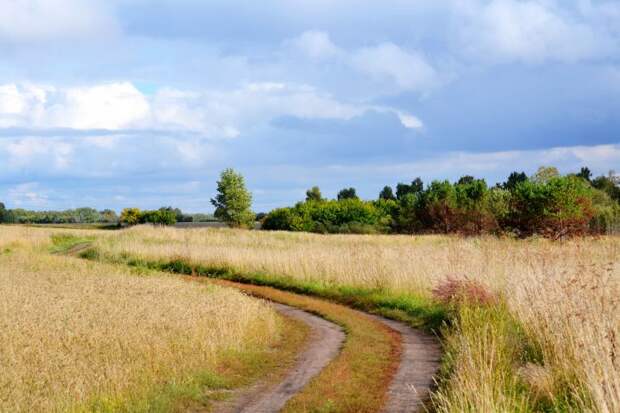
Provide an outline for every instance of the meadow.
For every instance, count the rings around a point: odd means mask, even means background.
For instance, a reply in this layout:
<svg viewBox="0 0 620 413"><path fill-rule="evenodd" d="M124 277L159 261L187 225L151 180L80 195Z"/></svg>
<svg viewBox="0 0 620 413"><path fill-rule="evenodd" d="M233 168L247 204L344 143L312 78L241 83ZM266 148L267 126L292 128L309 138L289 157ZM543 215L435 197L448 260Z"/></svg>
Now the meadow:
<svg viewBox="0 0 620 413"><path fill-rule="evenodd" d="M153 274L148 277L138 276L129 268L50 254L51 236L58 233L44 229L17 227L2 227L0 231L0 364L0 411L12 412L55 411L171 411L186 403L206 403L211 394L237 384L234 377L240 374L258 374L256 365L269 365L271 358L282 357L272 350L289 331L279 316L265 303L251 298L233 289L188 282L165 274ZM82 236L95 236L98 232L77 231Z"/></svg>
<svg viewBox="0 0 620 413"><path fill-rule="evenodd" d="M437 328L437 318L444 322L440 330L445 352L443 373L431 408L441 412L589 411L607 413L620 412L620 239L612 237L582 238L558 242L535 238L524 240L490 237L345 235L320 235L296 233L201 229L184 230L142 226L119 232L100 234L86 257L104 260L242 280L323 296L404 320L425 328ZM450 291L473 291L473 299L460 299Z"/></svg>

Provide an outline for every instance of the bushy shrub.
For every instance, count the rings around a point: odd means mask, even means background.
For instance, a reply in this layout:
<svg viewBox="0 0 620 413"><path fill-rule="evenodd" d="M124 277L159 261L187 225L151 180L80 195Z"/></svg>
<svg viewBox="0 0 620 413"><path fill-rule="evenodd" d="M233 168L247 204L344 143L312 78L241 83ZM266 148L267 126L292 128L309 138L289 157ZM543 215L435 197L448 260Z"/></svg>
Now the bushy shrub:
<svg viewBox="0 0 620 413"><path fill-rule="evenodd" d="M126 208L121 213L120 220L121 224L129 226L148 223L156 225L173 225L177 222L176 218L177 216L174 211L164 208L157 210L152 210L142 211L137 208Z"/></svg>
<svg viewBox="0 0 620 413"><path fill-rule="evenodd" d="M281 208L270 212L264 220L262 228L268 230L286 230L325 233L376 233L388 231L391 221L391 216L383 209L378 207L372 202L365 201L355 198L348 198L337 201L314 201L300 202L292 208Z"/></svg>
<svg viewBox="0 0 620 413"><path fill-rule="evenodd" d="M539 234L555 239L564 237L584 234L588 232L590 223L595 213L593 206L593 191L590 185L582 179L574 176L552 177L547 180L529 181L522 182L517 185L511 195L511 224L523 235Z"/></svg>
<svg viewBox="0 0 620 413"><path fill-rule="evenodd" d="M419 178L408 184L398 184L396 198L388 185L381 192L378 200L371 202L340 196L338 201L328 201L311 197L291 208L278 209L267 215L263 228L269 229L332 233L362 233L385 232L408 233L456 233L466 235L509 233L522 236L539 235L551 238L560 238L590 233L605 234L620 231L620 205L612 196L620 185L613 174L606 178L590 181L590 172L585 168L578 174L561 176L555 167L541 167L531 179L524 173L513 172L504 184L489 188L484 180L465 175L454 184L447 181L433 181L426 189Z"/></svg>

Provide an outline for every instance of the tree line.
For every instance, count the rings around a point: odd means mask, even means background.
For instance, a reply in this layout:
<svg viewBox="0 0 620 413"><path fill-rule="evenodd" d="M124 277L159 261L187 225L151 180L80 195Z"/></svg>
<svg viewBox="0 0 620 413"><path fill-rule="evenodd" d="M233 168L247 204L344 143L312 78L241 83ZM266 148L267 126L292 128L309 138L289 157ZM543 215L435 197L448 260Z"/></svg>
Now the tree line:
<svg viewBox="0 0 620 413"><path fill-rule="evenodd" d="M620 233L620 179L611 171L609 175L593 178L589 169L584 167L577 173L562 176L555 167L542 167L531 177L522 172L514 172L502 183L489 188L485 180L466 175L454 182L436 180L427 185L418 177L409 183L398 183L395 188L386 185L375 200L361 200L353 187L341 189L335 199L325 199L317 186L307 190L305 200L291 207L277 209L265 214L255 214L251 211L252 197L246 187L243 176L231 169L223 170L217 183L217 195L210 201L215 208L214 214L184 214L179 208L163 207L157 210L141 210L137 208L125 208L118 217L113 210L98 211L91 208L81 208L63 211L29 211L21 209L8 209L0 202L0 223L108 223L128 226L142 224L172 225L178 222L204 222L220 220L232 227L253 228L258 220L264 230L300 231L322 233L455 233L469 235L508 233L523 237L537 234L551 238L590 234Z"/></svg>
<svg viewBox="0 0 620 413"><path fill-rule="evenodd" d="M593 179L589 168L582 168L578 173L561 176L555 167L541 167L532 177L520 172L511 173L505 182L489 187L485 181L468 175L454 182L436 180L427 185L418 177L410 183L398 183L395 190L389 186L383 187L376 200L364 201L358 197L354 188L346 188L340 191L335 200L324 199L318 186L307 191L305 200L292 207L275 209L264 217L262 229L330 233L457 233L467 235L510 233L522 237L536 234L551 238L590 234L602 234L620 231L620 181L613 173Z"/></svg>

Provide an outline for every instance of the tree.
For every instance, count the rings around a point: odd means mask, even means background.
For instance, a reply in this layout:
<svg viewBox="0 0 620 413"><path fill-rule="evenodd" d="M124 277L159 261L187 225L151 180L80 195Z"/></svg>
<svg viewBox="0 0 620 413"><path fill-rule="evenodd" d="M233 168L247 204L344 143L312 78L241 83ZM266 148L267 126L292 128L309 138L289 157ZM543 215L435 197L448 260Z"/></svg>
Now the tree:
<svg viewBox="0 0 620 413"><path fill-rule="evenodd" d="M130 226L136 225L140 223L141 219L141 213L140 209L136 208L126 208L122 210L120 217L120 223Z"/></svg>
<svg viewBox="0 0 620 413"><path fill-rule="evenodd" d="M396 199L393 192L392 188L389 186L385 186L382 190L379 195L379 199L388 200L394 200Z"/></svg>
<svg viewBox="0 0 620 413"><path fill-rule="evenodd" d="M109 209L105 209L99 212L99 222L108 223L117 223L119 219L115 211Z"/></svg>
<svg viewBox="0 0 620 413"><path fill-rule="evenodd" d="M5 222L6 214L6 208L4 204L5 203L0 202L0 223Z"/></svg>
<svg viewBox="0 0 620 413"><path fill-rule="evenodd" d="M612 199L619 203L620 203L620 186L615 183L614 175L610 173L609 176L600 176L592 180L592 186L606 193Z"/></svg>
<svg viewBox="0 0 620 413"><path fill-rule="evenodd" d="M324 200L323 199L322 194L319 187L317 186L313 186L312 188L306 191L306 201L315 201L319 202Z"/></svg>
<svg viewBox="0 0 620 413"><path fill-rule="evenodd" d="M398 183L396 189L396 198L401 201L406 195L411 194L417 194L423 192L423 181L418 177L412 181L410 185L402 183Z"/></svg>
<svg viewBox="0 0 620 413"><path fill-rule="evenodd" d="M511 202L511 224L523 235L539 234L556 239L568 236L581 235L588 232L590 223L596 212L593 206L593 191L591 186L582 179L573 176L553 177L546 182L532 181L521 182L512 193Z"/></svg>
<svg viewBox="0 0 620 413"><path fill-rule="evenodd" d="M465 175L460 178L457 183L459 185L464 185L473 183L475 180L475 178L473 176L469 175Z"/></svg>
<svg viewBox="0 0 620 413"><path fill-rule="evenodd" d="M217 183L217 189L218 193L214 199L210 201L216 209L214 215L232 227L239 227L252 228L255 216L251 209L252 197L250 193L246 188L243 176L232 169L228 168L221 173L220 179Z"/></svg>
<svg viewBox="0 0 620 413"><path fill-rule="evenodd" d="M592 174L588 167L582 167L580 170L580 172L575 175L589 182L591 181Z"/></svg>
<svg viewBox="0 0 620 413"><path fill-rule="evenodd" d="M352 188L347 188L343 189L338 193L337 198L338 200L353 199L358 199L355 188L350 187Z"/></svg>
<svg viewBox="0 0 620 413"><path fill-rule="evenodd" d="M514 189L520 182L524 182L528 180L528 179L527 175L523 172L512 172L509 176L506 182L502 185L503 189L506 189L510 191L514 190Z"/></svg>
<svg viewBox="0 0 620 413"><path fill-rule="evenodd" d="M141 212L140 221L142 223L148 223L156 225L173 225L177 222L176 213L172 209L162 208L158 210L147 211Z"/></svg>
<svg viewBox="0 0 620 413"><path fill-rule="evenodd" d="M552 179L560 176L559 171L554 167L550 167L540 166L537 171L531 178L533 182L538 183L546 183Z"/></svg>

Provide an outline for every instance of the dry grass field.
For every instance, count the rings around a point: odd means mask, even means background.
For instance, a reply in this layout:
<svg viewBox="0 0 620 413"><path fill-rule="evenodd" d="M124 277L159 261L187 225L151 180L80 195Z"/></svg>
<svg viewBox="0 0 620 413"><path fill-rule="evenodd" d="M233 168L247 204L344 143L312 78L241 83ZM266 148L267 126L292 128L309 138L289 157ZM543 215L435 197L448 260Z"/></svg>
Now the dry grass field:
<svg viewBox="0 0 620 413"><path fill-rule="evenodd" d="M177 278L163 275L147 277L133 276L127 268L48 254L50 230L3 226L0 230L0 376L0 412L82 411L144 411L169 410L174 397L187 395L199 381L202 386L220 378L216 373L230 355L259 354L279 340L282 333L281 321L270 307L231 289L185 282Z"/></svg>
<svg viewBox="0 0 620 413"><path fill-rule="evenodd" d="M620 412L620 238L579 239L563 242L553 242L540 239L524 240L430 236L326 236L307 234L194 229L187 230L139 227L118 233L102 234L95 245L102 254L118 257L136 257L146 260L174 260L180 258L190 263L230 268L241 273L264 273L287 277L291 280L319 283L325 286L350 286L381 291L387 294L412 293L432 300L433 290L449 278L466 279L481 285L499 299L483 307L463 305L452 308L452 326L445 331L446 374L449 378L435 395L435 410L447 412L572 411Z"/></svg>

